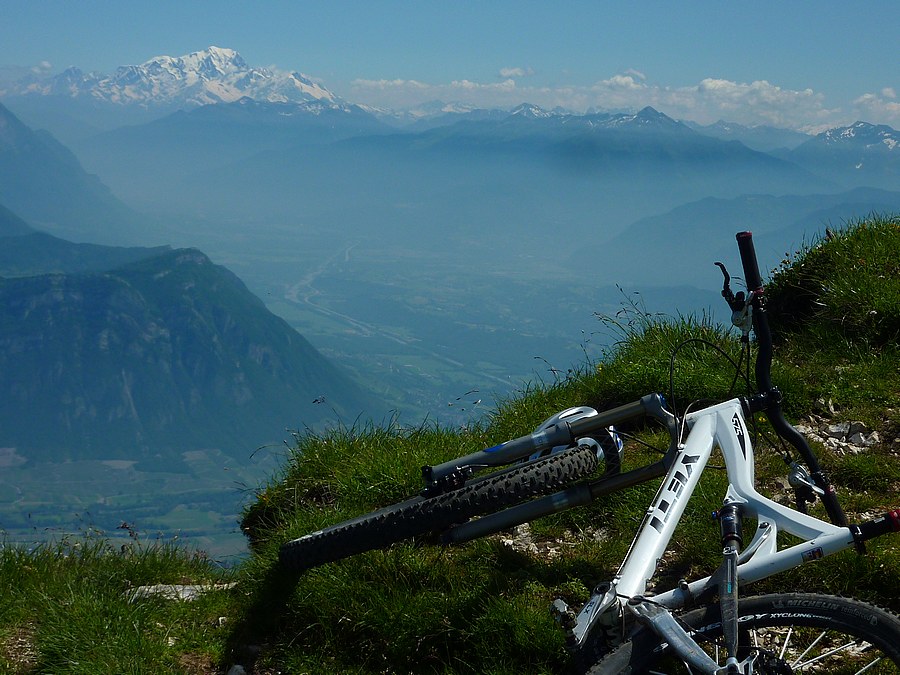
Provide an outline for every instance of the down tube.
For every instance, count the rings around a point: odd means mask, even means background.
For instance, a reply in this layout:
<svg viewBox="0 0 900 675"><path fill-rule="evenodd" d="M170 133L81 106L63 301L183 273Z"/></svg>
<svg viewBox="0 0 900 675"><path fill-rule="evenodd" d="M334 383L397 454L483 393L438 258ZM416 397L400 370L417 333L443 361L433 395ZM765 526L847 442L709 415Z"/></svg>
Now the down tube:
<svg viewBox="0 0 900 675"><path fill-rule="evenodd" d="M711 454L715 435L716 414L705 414L696 418L684 447L673 463L643 521L639 533L628 554L616 579L617 592L622 596L631 597L645 593L648 580L654 575L658 561L665 550L706 465Z"/></svg>

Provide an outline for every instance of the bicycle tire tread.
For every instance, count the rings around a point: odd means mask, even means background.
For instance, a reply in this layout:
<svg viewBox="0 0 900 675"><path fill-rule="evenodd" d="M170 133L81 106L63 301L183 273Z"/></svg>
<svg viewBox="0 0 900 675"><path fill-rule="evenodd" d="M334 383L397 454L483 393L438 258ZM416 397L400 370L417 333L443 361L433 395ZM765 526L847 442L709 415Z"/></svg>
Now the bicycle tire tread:
<svg viewBox="0 0 900 675"><path fill-rule="evenodd" d="M282 544L279 555L281 564L289 570L302 571L373 549L382 548L406 539L441 530L479 515L486 515L533 497L552 492L573 481L593 473L599 463L593 448L578 447L477 479L455 490L429 498L416 497L306 535Z"/></svg>

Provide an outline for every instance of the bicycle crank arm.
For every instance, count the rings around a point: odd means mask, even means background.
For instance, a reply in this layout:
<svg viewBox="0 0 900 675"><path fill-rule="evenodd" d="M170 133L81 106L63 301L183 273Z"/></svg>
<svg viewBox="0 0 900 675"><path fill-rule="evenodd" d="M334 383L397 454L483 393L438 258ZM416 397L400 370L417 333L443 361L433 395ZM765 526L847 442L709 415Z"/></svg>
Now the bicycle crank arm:
<svg viewBox="0 0 900 675"><path fill-rule="evenodd" d="M639 622L651 629L688 666L691 671L710 675L753 674L757 654L753 653L741 662L729 657L726 666L719 666L695 641L672 614L667 609L640 596L636 596L628 601L627 608L635 614Z"/></svg>
<svg viewBox="0 0 900 675"><path fill-rule="evenodd" d="M687 633L670 612L664 608L648 601L640 595L630 599L627 606L636 616L639 621L651 629L666 643L671 647L686 664L696 671L709 675L716 675L720 667L697 644Z"/></svg>

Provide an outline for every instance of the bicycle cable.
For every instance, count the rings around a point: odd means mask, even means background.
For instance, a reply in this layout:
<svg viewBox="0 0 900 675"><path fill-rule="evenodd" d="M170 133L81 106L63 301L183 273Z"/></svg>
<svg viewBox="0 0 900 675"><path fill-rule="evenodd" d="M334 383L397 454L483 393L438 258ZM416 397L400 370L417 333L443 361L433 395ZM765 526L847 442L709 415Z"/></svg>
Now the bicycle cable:
<svg viewBox="0 0 900 675"><path fill-rule="evenodd" d="M753 389L749 374L751 358L751 349L749 340L741 340L742 344L740 357L737 362L723 349L714 343L704 338L689 338L676 345L670 356L669 369L669 398L673 412L677 420L677 442L681 444L685 430L686 416L693 406L707 401L703 399L693 401L687 405L683 414L678 416L674 393L675 360L680 350L689 344L695 343L710 347L729 362L734 370L734 377L729 387L727 396L731 396L738 379L742 379L746 385L747 393L752 393ZM711 465L710 468L719 469L724 469L725 467ZM747 369L746 373L741 369L745 363ZM754 432L756 432L755 418L753 422Z"/></svg>
<svg viewBox="0 0 900 675"><path fill-rule="evenodd" d="M678 416L674 392L675 360L680 350L689 344L695 343L704 345L711 348L717 352L731 364L735 371L735 377L729 389L729 394L733 391L734 385L739 377L743 379L747 387L748 392L752 392L752 386L750 382L749 375L745 375L742 371L741 366L744 359L742 350L742 356L739 362L735 362L732 356L723 349L714 343L704 338L689 338L676 345L670 356L669 365L669 398L673 413ZM749 356L748 354L747 363L749 372ZM749 343L746 350L749 352Z"/></svg>
<svg viewBox="0 0 900 675"><path fill-rule="evenodd" d="M616 433L624 439L635 442L636 444L641 445L662 455L666 455L667 449L660 448L647 442L635 435L623 431L617 428Z"/></svg>

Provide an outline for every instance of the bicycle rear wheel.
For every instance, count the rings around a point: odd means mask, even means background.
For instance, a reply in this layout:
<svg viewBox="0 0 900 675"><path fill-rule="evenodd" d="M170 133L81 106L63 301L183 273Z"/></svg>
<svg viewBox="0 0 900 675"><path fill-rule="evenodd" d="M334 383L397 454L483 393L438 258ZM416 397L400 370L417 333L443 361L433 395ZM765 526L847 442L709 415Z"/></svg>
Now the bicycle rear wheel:
<svg viewBox="0 0 900 675"><path fill-rule="evenodd" d="M569 483L590 474L597 468L598 460L593 448L581 446L476 479L451 492L427 498L417 497L303 536L283 544L280 550L280 562L285 568L301 571L366 551L385 547L402 540L442 530L476 516L489 514L531 498L552 492Z"/></svg>
<svg viewBox="0 0 900 675"><path fill-rule="evenodd" d="M865 672L869 675L900 673L900 619L876 607L854 599L812 594L774 594L741 599L739 606L740 638L740 659L746 658L754 650L758 652L754 673L777 675L800 673L856 674ZM631 640L598 662L588 671L588 675L634 674L647 673L678 674L690 672L682 662L670 653L650 629L640 629ZM722 624L718 605L711 605L680 616L681 620L691 628L691 636L721 664L725 661L721 646Z"/></svg>

